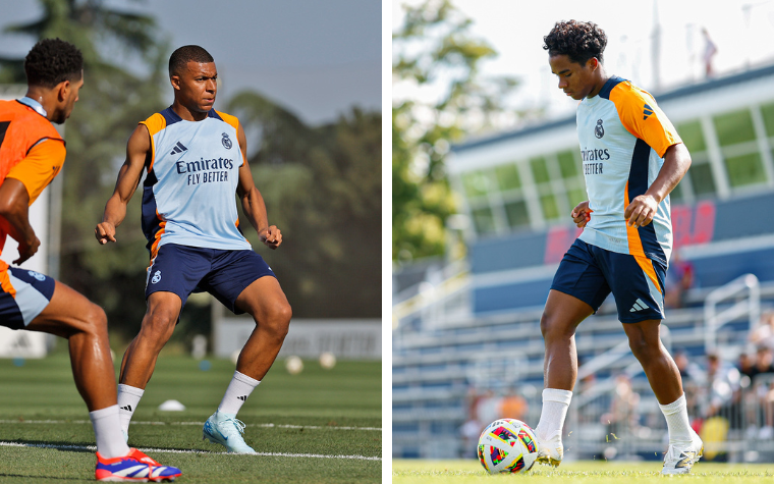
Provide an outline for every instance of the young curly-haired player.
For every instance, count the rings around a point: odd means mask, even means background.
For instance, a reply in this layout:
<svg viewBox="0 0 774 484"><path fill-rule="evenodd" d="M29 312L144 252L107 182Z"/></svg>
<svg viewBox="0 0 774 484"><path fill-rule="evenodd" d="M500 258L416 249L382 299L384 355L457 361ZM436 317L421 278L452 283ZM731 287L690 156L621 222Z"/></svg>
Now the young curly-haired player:
<svg viewBox="0 0 774 484"><path fill-rule="evenodd" d="M100 480L171 481L182 474L179 469L161 465L138 450L128 448L121 434L114 372L108 340L106 315L102 309L71 288L43 274L8 265L0 260L0 324L10 328L44 332L67 338L75 383L89 410L97 445L96 479ZM0 251L9 235L18 242L19 257L13 264L21 264L37 252L40 242L29 222L29 207L59 172L65 160L65 143L51 123L63 124L70 115L84 83L82 54L75 46L59 39L44 39L37 43L27 55L24 65L28 83L27 95L20 100L0 101Z"/></svg>
<svg viewBox="0 0 774 484"><path fill-rule="evenodd" d="M565 255L554 278L541 321L546 350L544 373L545 385L541 418L536 430L540 449L540 461L558 466L563 456L561 438L563 424L577 376L577 358L574 337L576 326L597 310L611 291L614 295L619 316L633 353L642 365L667 421L669 439L662 474L686 474L703 453L703 443L690 426L679 371L659 339L659 327L664 315L664 278L672 246L669 195L691 165L690 156L676 131L650 94L619 77L606 75L603 65L603 54L607 41L604 31L593 22L557 22L544 41L552 71L559 79L558 85L568 96L580 101L577 111L577 127L588 197L571 212L575 225L585 229Z"/></svg>

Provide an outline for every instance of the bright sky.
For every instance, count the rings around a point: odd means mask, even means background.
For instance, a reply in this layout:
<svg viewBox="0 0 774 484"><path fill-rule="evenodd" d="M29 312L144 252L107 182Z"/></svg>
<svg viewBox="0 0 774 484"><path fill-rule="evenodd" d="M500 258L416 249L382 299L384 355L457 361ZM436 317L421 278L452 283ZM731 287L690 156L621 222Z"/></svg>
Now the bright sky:
<svg viewBox="0 0 774 484"><path fill-rule="evenodd" d="M661 90L703 78L702 55L705 45L701 28L706 28L718 49L713 65L719 75L744 69L746 65L758 66L774 62L774 42L770 39L774 28L774 0L647 0L640 2L601 0L582 2L575 0L552 0L545 2L478 0L453 0L454 5L474 21L472 33L487 40L500 54L497 59L486 62L482 70L484 74L508 74L523 81L513 99L515 107L532 108L547 106L550 117L566 115L574 111L577 102L567 98L556 86L556 78L550 74L547 54L542 48L543 38L558 20L592 20L604 29L609 38L605 56L606 71L631 80L647 90L658 94L653 74L652 39L654 12L657 8L661 34ZM445 87L439 85L422 91L406 83L398 83L393 86L393 99L411 98L432 99ZM393 31L400 26L402 19L402 4L420 4L420 0L393 0Z"/></svg>

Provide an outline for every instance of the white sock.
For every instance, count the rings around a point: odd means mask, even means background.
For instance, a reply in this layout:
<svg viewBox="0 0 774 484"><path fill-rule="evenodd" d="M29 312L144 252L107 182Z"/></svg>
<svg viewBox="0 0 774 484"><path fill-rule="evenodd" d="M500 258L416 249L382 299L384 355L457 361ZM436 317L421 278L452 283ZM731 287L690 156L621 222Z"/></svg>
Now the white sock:
<svg viewBox="0 0 774 484"><path fill-rule="evenodd" d="M229 414L235 416L244 404L251 393L261 382L256 380L237 371L235 371L234 375L218 408L218 412Z"/></svg>
<svg viewBox="0 0 774 484"><path fill-rule="evenodd" d="M112 458L127 455L130 450L122 436L119 420L119 409L117 404L106 408L90 412L89 414L93 427L96 439L97 450L104 458Z"/></svg>
<svg viewBox="0 0 774 484"><path fill-rule="evenodd" d="M682 443L690 442L692 438L691 428L687 411L687 403L684 394L675 401L669 404L663 405L659 404L660 408L666 419L668 430L670 445L677 442Z"/></svg>
<svg viewBox="0 0 774 484"><path fill-rule="evenodd" d="M544 442L558 436L561 438L563 425L572 397L572 391L559 389L545 388L542 393L543 405L540 420L536 429L538 439Z"/></svg>
<svg viewBox="0 0 774 484"><path fill-rule="evenodd" d="M118 404L121 429L128 433L128 430L131 419L144 393L144 389L138 388L123 384L118 384L117 400Z"/></svg>

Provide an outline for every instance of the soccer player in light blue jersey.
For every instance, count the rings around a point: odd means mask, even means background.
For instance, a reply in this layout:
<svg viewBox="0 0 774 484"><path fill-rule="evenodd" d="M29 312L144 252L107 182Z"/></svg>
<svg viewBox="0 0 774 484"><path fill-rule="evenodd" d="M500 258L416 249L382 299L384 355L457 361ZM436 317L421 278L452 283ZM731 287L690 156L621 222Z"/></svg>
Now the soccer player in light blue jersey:
<svg viewBox="0 0 774 484"><path fill-rule="evenodd" d="M664 316L664 278L672 246L672 231L668 196L689 168L691 159L677 132L650 94L626 80L606 74L602 61L607 39L603 30L592 22L557 22L544 41L552 71L558 78L558 87L579 103L577 113L577 128L588 198L571 212L574 223L585 229L563 258L552 283L541 322L546 349L542 414L537 429L541 461L558 466L563 456L561 438L563 424L577 376L577 356L574 337L576 327L599 308L606 297L612 292L632 351L641 364L667 420L669 439L662 474L686 474L703 453L703 442L690 427L680 375L674 362L660 341L659 328Z"/></svg>
<svg viewBox="0 0 774 484"><path fill-rule="evenodd" d="M124 220L127 205L140 181L143 171L147 171L142 198L142 225L150 255L146 284L147 310L139 333L129 346L123 358L118 395L122 429L127 436L129 424L153 372L159 352L169 339L188 296L195 290L207 290L234 313L248 313L255 319L256 327L241 352L234 375L217 410L203 425L204 438L223 445L233 453L256 453L243 439L244 425L235 415L273 364L288 331L291 309L274 273L241 233L234 196L236 192L249 221L268 248L275 249L282 243L282 234L276 226L269 225L263 198L255 186L247 160L245 132L236 117L213 109L217 91L217 70L212 56L203 48L191 45L179 48L170 56L169 73L175 97L173 105L140 123L129 138L126 161L119 171L115 192L107 203L102 222L96 226L95 234L100 243L115 242L116 227Z"/></svg>

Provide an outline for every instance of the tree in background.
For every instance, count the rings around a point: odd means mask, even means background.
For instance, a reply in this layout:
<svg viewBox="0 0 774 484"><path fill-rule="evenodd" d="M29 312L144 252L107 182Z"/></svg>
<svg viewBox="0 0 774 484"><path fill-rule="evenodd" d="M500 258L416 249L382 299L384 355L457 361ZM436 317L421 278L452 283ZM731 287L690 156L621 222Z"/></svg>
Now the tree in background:
<svg viewBox="0 0 774 484"><path fill-rule="evenodd" d="M68 156L61 175L63 179L60 279L105 308L112 328L117 328L127 336L135 334L144 313L144 274L148 259L140 226L140 206L136 202L129 205L126 221L118 237L120 243L107 248L99 246L93 237L94 226L101 218L105 202L112 193L118 167L124 162L126 141L139 120L164 107L160 87L166 78L167 44L159 37L156 22L152 17L117 10L98 0L39 0L43 13L38 21L7 27L6 32L28 35L35 41L44 38L58 37L73 43L83 52L85 86L71 117L65 125ZM1 59L0 83L26 83L22 59ZM131 72L123 66L130 64L146 72Z"/></svg>
<svg viewBox="0 0 774 484"><path fill-rule="evenodd" d="M497 52L484 40L474 36L468 31L473 21L453 6L451 0L427 0L415 7L405 6L405 20L393 36L393 76L400 81L406 81L419 94L413 98L394 102L392 113L393 142L392 147L392 177L393 201L392 224L392 255L394 260L406 261L422 257L444 255L446 239L445 220L457 210L446 177L445 160L451 144L469 135L481 133L514 120L518 113L506 107L505 98L518 84L512 77L482 77L479 67L483 61L497 56ZM420 94L440 92L430 102L418 100Z"/></svg>
<svg viewBox="0 0 774 484"><path fill-rule="evenodd" d="M106 201L112 193L118 169L124 160L126 141L138 122L166 107L161 95L169 90L166 64L171 51L152 17L119 11L100 0L39 0L43 13L38 21L9 27L6 31L29 35L34 41L55 36L76 44L84 53L85 85L72 116L65 125L68 155L62 174L64 178L60 278L106 309L113 335L117 329L125 338L136 335L145 310L144 285L148 254L140 225L141 204L136 193L117 237L119 244L100 248L93 236L94 227L101 218ZM219 100L220 108L239 116L247 131L249 143L259 147L251 162L256 183L266 199L271 222L282 228L285 241L277 253L259 249L276 271L298 317L379 317L381 313L381 114L354 111L335 122L311 129L286 109L251 91L235 96L228 105ZM181 314L181 330L174 337L184 340L209 330L210 311L191 298ZM0 83L24 83L23 59L0 59ZM245 231L255 248L261 247L252 228ZM128 71L128 65L143 72Z"/></svg>
<svg viewBox="0 0 774 484"><path fill-rule="evenodd" d="M261 127L257 137L261 149L249 160L256 184L266 201L271 223L280 227L283 233L283 244L277 251L262 254L277 274L294 308L294 314L323 315L330 317L381 317L381 113L365 113L357 109L333 123L314 128L307 127L291 113L253 92L242 92L229 101L229 110L240 118L248 134L248 148L253 141L249 135L254 127ZM259 246L256 233L249 231L247 237L255 247Z"/></svg>

